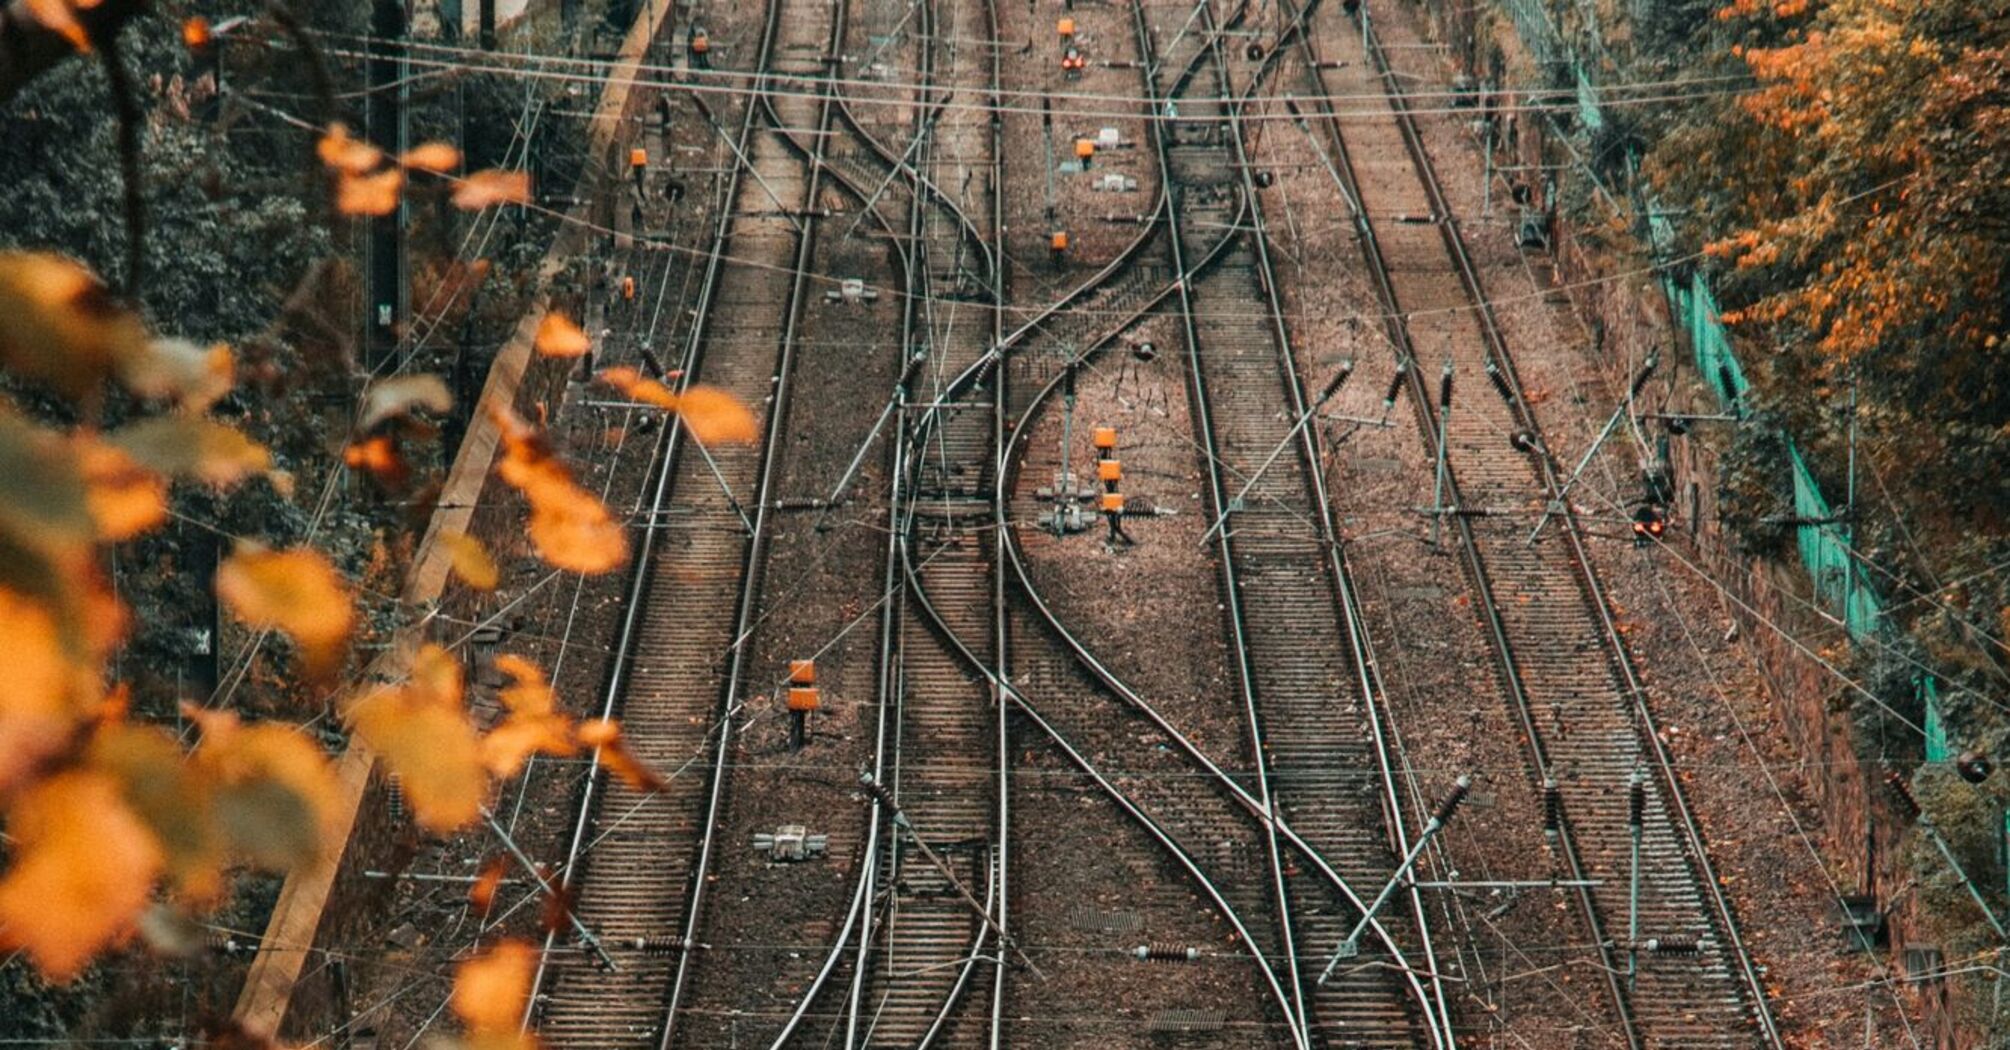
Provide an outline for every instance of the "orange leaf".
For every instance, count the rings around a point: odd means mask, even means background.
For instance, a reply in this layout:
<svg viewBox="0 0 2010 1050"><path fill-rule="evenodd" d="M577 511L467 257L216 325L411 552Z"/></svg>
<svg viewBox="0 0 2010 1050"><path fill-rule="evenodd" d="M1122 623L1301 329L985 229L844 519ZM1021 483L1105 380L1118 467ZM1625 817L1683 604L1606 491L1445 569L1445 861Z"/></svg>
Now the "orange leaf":
<svg viewBox="0 0 2010 1050"><path fill-rule="evenodd" d="M437 539L449 552L452 570L463 582L478 590L493 590L499 582L499 570L485 546L476 538L460 533L441 533Z"/></svg>
<svg viewBox="0 0 2010 1050"><path fill-rule="evenodd" d="M569 470L553 455L540 435L505 407L492 413L501 431L503 453L496 474L523 494L532 507L528 533L545 561L557 567L584 573L607 572L619 566L627 554L626 536L603 504L574 481Z"/></svg>
<svg viewBox="0 0 2010 1050"><path fill-rule="evenodd" d="M16 376L44 383L69 397L79 398L93 391L103 379L126 368L146 354L151 336L138 316L114 299L109 290L88 270L72 260L55 254L0 251L0 316L7 320L0 328L0 364Z"/></svg>
<svg viewBox="0 0 2010 1050"><path fill-rule="evenodd" d="M530 945L507 939L496 944L486 953L461 963L457 969L450 1002L453 1010L472 1033L479 1035L513 1033L521 1027L537 957Z"/></svg>
<svg viewBox="0 0 2010 1050"><path fill-rule="evenodd" d="M163 474L192 476L210 485L227 486L270 466L270 452L236 429L204 416L173 414L142 419L109 434L109 440L147 468Z"/></svg>
<svg viewBox="0 0 2010 1050"><path fill-rule="evenodd" d="M510 716L483 739L484 760L490 772L499 778L513 776L532 753L542 753L563 757L576 753L570 717L556 712L556 697L540 669L521 657L511 654L502 654L496 658L496 667L514 680L499 696Z"/></svg>
<svg viewBox="0 0 2010 1050"><path fill-rule="evenodd" d="M318 155L326 166L345 175L361 176L377 168L384 158L381 150L367 142L353 138L344 123L332 123L317 144Z"/></svg>
<svg viewBox="0 0 2010 1050"><path fill-rule="evenodd" d="M571 358L582 356L591 349L591 340L577 325L563 315L554 311L548 311L541 321L533 344L540 354L548 357Z"/></svg>
<svg viewBox="0 0 2010 1050"><path fill-rule="evenodd" d="M183 706L184 713L201 728L203 737L193 757L216 791L215 814L235 853L267 868L284 869L308 863L335 844L335 802L339 787L322 748L292 726L269 721L245 727L233 713Z"/></svg>
<svg viewBox="0 0 2010 1050"><path fill-rule="evenodd" d="M580 745L599 749L599 760L631 787L639 791L654 792L666 787L666 781L629 751L618 724L605 718L579 723L575 738Z"/></svg>
<svg viewBox="0 0 2010 1050"><path fill-rule="evenodd" d="M24 0L26 11L32 19L42 24L45 28L62 36L80 52L89 52L91 47L87 32L75 16L77 5L68 0Z"/></svg>
<svg viewBox="0 0 2010 1050"><path fill-rule="evenodd" d="M8 809L8 830L13 839L13 864L0 881L0 945L23 949L45 978L67 982L99 950L125 937L147 902L163 863L161 848L144 823L125 804L116 781L103 773L64 772L25 789Z"/></svg>
<svg viewBox="0 0 2010 1050"><path fill-rule="evenodd" d="M531 200L529 176L527 172L489 169L470 174L459 183L452 196L452 202L456 207L466 210L476 210L493 205L511 203L527 203Z"/></svg>
<svg viewBox="0 0 2010 1050"><path fill-rule="evenodd" d="M148 531L167 518L167 483L163 478L144 469L124 451L87 433L78 433L71 440L86 487L86 504L97 528L98 539L103 542L121 542Z"/></svg>
<svg viewBox="0 0 2010 1050"><path fill-rule="evenodd" d="M687 428L703 443L752 443L758 438L759 428L753 414L731 394L714 387L696 385L687 388L680 397L679 414Z"/></svg>
<svg viewBox="0 0 2010 1050"><path fill-rule="evenodd" d="M490 786L481 759L478 738L464 711L459 661L437 645L426 645L415 658L411 680L402 685L379 688L352 703L345 714L357 735L382 758L388 769L400 775L402 788L420 824L436 832L449 831L475 821Z"/></svg>
<svg viewBox="0 0 2010 1050"><path fill-rule="evenodd" d="M635 368L623 366L605 369L596 378L613 387L634 401L667 409L674 410L679 407L680 401L678 394L661 383L643 376Z"/></svg>
<svg viewBox="0 0 2010 1050"><path fill-rule="evenodd" d="M216 570L215 589L219 598L238 618L256 629L278 629L290 635L299 646L308 674L319 677L338 669L354 619L350 596L339 574L322 554L306 547L274 552L250 543L240 543L237 551Z"/></svg>
<svg viewBox="0 0 2010 1050"><path fill-rule="evenodd" d="M192 51L199 51L208 48L213 41L212 27L207 19L200 16L191 16L184 20L181 27L182 39L186 47Z"/></svg>
<svg viewBox="0 0 2010 1050"><path fill-rule="evenodd" d="M398 163L403 167L439 173L447 172L461 165L461 152L448 142L432 141L417 146L398 157Z"/></svg>
<svg viewBox="0 0 2010 1050"><path fill-rule="evenodd" d="M338 179L336 206L338 212L346 215L369 216L385 216L396 209L405 177L402 169L390 168L373 174L359 175L343 172Z"/></svg>
<svg viewBox="0 0 2010 1050"><path fill-rule="evenodd" d="M98 694L97 671L91 662L74 657L57 617L48 607L12 590L0 586L0 638L6 639L6 687L0 690L0 796L35 770L42 760L65 746L85 716L84 705Z"/></svg>
<svg viewBox="0 0 2010 1050"><path fill-rule="evenodd" d="M469 894L470 903L486 917L492 911L496 896L508 868L508 859L499 854L486 863L470 887Z"/></svg>
<svg viewBox="0 0 2010 1050"><path fill-rule="evenodd" d="M389 484L398 484L409 474L410 468L400 454L395 443L389 435L377 435L345 447L343 457L345 465L352 469L365 471Z"/></svg>

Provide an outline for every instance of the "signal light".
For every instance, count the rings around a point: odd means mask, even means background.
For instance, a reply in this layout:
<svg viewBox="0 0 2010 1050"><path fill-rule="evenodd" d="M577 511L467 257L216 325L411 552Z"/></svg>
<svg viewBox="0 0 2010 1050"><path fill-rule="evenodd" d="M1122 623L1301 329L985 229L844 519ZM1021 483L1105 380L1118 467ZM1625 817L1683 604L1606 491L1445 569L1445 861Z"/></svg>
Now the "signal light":
<svg viewBox="0 0 2010 1050"><path fill-rule="evenodd" d="M1662 537L1666 528L1665 512L1659 507L1652 504L1644 504L1636 511L1632 525L1635 547L1644 547Z"/></svg>

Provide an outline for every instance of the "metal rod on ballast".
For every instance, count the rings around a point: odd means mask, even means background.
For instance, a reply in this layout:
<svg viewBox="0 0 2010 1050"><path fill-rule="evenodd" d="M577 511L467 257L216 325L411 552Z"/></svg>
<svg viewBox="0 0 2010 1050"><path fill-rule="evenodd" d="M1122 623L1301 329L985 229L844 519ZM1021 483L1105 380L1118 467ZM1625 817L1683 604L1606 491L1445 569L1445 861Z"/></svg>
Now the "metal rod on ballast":
<svg viewBox="0 0 2010 1050"><path fill-rule="evenodd" d="M1448 422L1452 404L1453 382L1453 360L1448 356L1441 372L1440 393L1440 406L1437 437L1434 489L1430 538L1430 545L1438 546L1445 507L1443 498L1448 472ZM1366 13L1363 9L1364 36L1366 25Z"/></svg>
<svg viewBox="0 0 2010 1050"><path fill-rule="evenodd" d="M1250 477L1242 488L1221 510L1217 518L1201 538L1200 542L1203 546L1224 526L1230 513L1241 506L1243 500L1267 471L1311 421L1319 417L1317 411L1339 391L1353 372L1354 364L1352 360L1343 361L1337 374L1331 379L1315 401L1306 409L1297 422Z"/></svg>
<svg viewBox="0 0 2010 1050"><path fill-rule="evenodd" d="M1564 509L1568 492L1573 487L1604 442L1608 439L1628 410L1634 398L1651 375L1658 363L1658 353L1652 353L1648 358L1630 386L1627 399L1617 406L1597 438L1587 450L1544 511L1538 522L1525 541L1525 545L1533 545L1551 517Z"/></svg>
<svg viewBox="0 0 2010 1050"><path fill-rule="evenodd" d="M1349 934L1339 945L1316 983L1322 986L1328 981L1342 960L1359 956L1359 938L1403 881L1431 840L1451 818L1468 793L1471 785L1471 776L1462 774L1456 780L1451 790L1441 802L1402 862Z"/></svg>
<svg viewBox="0 0 2010 1050"><path fill-rule="evenodd" d="M903 392L897 390L889 401L832 492L827 504L835 507L863 464L867 454L887 421L904 400Z"/></svg>
<svg viewBox="0 0 2010 1050"><path fill-rule="evenodd" d="M535 880L544 893L553 898L558 897L560 890L551 883L539 866L523 853L510 834L496 821L492 812L485 807L482 812L483 819L511 855ZM603 947L599 937L590 930L570 907L562 909L583 944L593 952L610 972L621 969Z"/></svg>
<svg viewBox="0 0 2010 1050"><path fill-rule="evenodd" d="M887 788L874 779L869 772L860 772L859 784L873 802L887 810L894 826L909 831L909 839L930 863L956 891L982 922L998 936L1003 944L1009 945L1031 972L1044 981L1048 978L1018 945L1016 941L992 916L987 908L975 898L945 862L926 843Z"/></svg>

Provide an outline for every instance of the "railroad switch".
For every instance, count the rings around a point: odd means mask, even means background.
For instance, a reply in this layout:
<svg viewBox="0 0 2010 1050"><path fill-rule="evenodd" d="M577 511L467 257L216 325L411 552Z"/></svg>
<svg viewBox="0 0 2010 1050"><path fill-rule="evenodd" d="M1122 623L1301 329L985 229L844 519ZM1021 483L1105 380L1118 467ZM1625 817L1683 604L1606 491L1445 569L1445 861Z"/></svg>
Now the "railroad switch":
<svg viewBox="0 0 2010 1050"><path fill-rule="evenodd" d="M779 826L773 833L755 834L753 841L754 849L768 854L771 861L785 863L801 862L824 856L828 848L828 836L822 833L810 834L805 825L787 824Z"/></svg>

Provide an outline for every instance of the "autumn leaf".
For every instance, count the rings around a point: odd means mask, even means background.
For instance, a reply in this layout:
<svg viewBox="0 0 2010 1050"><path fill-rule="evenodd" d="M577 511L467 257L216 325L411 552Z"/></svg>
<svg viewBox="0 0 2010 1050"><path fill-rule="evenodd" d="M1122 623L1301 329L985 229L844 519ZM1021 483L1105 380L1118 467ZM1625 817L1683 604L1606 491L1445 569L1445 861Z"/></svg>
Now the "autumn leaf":
<svg viewBox="0 0 2010 1050"><path fill-rule="evenodd" d="M117 302L101 282L84 267L64 257L46 253L0 252L0 316L7 320L0 328L0 366L12 375L43 383L72 399L84 396L130 361L145 354L151 337L137 315Z"/></svg>
<svg viewBox="0 0 2010 1050"><path fill-rule="evenodd" d="M505 407L491 411L501 430L503 455L496 469L497 475L524 495L532 508L528 533L543 559L556 567L584 573L601 573L617 568L627 556L627 543L621 527L598 499L575 482L569 470L556 458L538 433Z"/></svg>
<svg viewBox="0 0 2010 1050"><path fill-rule="evenodd" d="M599 749L599 761L631 787L639 791L652 792L660 790L667 785L664 779L635 756L627 747L618 724L609 719L596 719L580 723L574 737L581 746Z"/></svg>
<svg viewBox="0 0 2010 1050"><path fill-rule="evenodd" d="M534 341L534 346L540 354L548 357L571 358L582 356L591 349L591 340L578 326L565 316L554 311L548 311L541 320Z"/></svg>
<svg viewBox="0 0 2010 1050"><path fill-rule="evenodd" d="M166 520L168 487L165 478L144 468L125 451L85 431L72 436L71 443L85 487L86 506L96 525L97 539L102 542L121 542L146 532Z"/></svg>
<svg viewBox="0 0 2010 1050"><path fill-rule="evenodd" d="M511 939L496 944L484 953L461 963L457 969L450 1001L453 1010L473 1035L513 1034L521 1029L538 954L527 944Z"/></svg>
<svg viewBox="0 0 2010 1050"><path fill-rule="evenodd" d="M380 172L364 175L342 173L337 182L336 208L341 214L357 216L387 216L396 209L404 180L404 172L396 168L389 168Z"/></svg>
<svg viewBox="0 0 2010 1050"><path fill-rule="evenodd" d="M403 167L437 173L445 173L459 166L461 162L461 153L455 146L444 142L431 141L413 148L400 156L397 161Z"/></svg>
<svg viewBox="0 0 2010 1050"><path fill-rule="evenodd" d="M236 551L216 571L215 587L217 595L236 617L256 629L278 629L290 635L299 647L309 675L322 676L338 669L354 619L350 595L340 576L323 554L308 548L273 551L248 543L240 543Z"/></svg>
<svg viewBox="0 0 2010 1050"><path fill-rule="evenodd" d="M415 656L411 678L405 684L378 688L350 704L345 716L358 736L399 776L402 789L420 825L437 832L451 831L477 819L490 784L482 762L478 737L464 709L462 677L458 660L443 648L428 644Z"/></svg>
<svg viewBox="0 0 2010 1050"><path fill-rule="evenodd" d="M452 409L453 397L446 384L439 376L431 374L407 374L374 382L365 394L357 425L357 431L367 433L389 419L406 416L421 408L439 415Z"/></svg>
<svg viewBox="0 0 2010 1050"><path fill-rule="evenodd" d="M229 347L219 342L205 347L183 339L157 339L149 343L145 351L125 361L120 372L121 380L130 391L144 398L170 399L186 412L203 412L231 390L235 381L235 364Z"/></svg>
<svg viewBox="0 0 2010 1050"><path fill-rule="evenodd" d="M87 700L96 697L98 675L89 656L73 653L55 614L48 607L8 588L0 587L0 638L6 638L7 660L6 688L0 690L0 797L4 795L37 769L42 760L62 749L76 732Z"/></svg>
<svg viewBox="0 0 2010 1050"><path fill-rule="evenodd" d="M499 582L499 570L487 549L477 538L461 533L440 533L438 540L448 551L453 572L467 585L478 590L493 590Z"/></svg>
<svg viewBox="0 0 2010 1050"><path fill-rule="evenodd" d="M701 443L750 443L758 438L759 426L752 413L729 393L712 386L693 385L680 392L673 391L661 383L643 376L633 367L606 368L597 377L635 401L676 411L688 429Z"/></svg>
<svg viewBox="0 0 2010 1050"><path fill-rule="evenodd" d="M217 899L225 889L226 844L213 811L214 794L209 777L188 759L175 737L160 726L132 724L114 717L98 727L85 754L86 767L118 781L125 802L144 821L163 850L165 870L177 893L186 900L205 903Z"/></svg>
<svg viewBox="0 0 2010 1050"><path fill-rule="evenodd" d="M234 428L204 417L176 414L147 418L110 433L107 439L144 467L164 475L189 476L211 485L227 486L271 467L270 452Z"/></svg>
<svg viewBox="0 0 2010 1050"><path fill-rule="evenodd" d="M60 35L80 52L88 52L92 49L87 32L75 15L79 5L69 0L24 0L26 13L45 28Z"/></svg>
<svg viewBox="0 0 2010 1050"><path fill-rule="evenodd" d="M493 205L511 203L530 203L530 177L527 172L489 169L472 173L460 181L451 198L455 206L464 210L476 210Z"/></svg>
<svg viewBox="0 0 2010 1050"><path fill-rule="evenodd" d="M383 159L382 151L372 144L352 137L347 126L339 121L330 125L317 144L317 154L328 168L344 175L355 176L365 175L378 167Z"/></svg>
<svg viewBox="0 0 2010 1050"><path fill-rule="evenodd" d="M678 394L661 383L643 376L634 367L620 366L603 370L597 378L636 402L672 410L678 409L680 403Z"/></svg>
<svg viewBox="0 0 2010 1050"><path fill-rule="evenodd" d="M272 722L244 725L235 714L183 705L184 714L202 729L202 740L193 757L215 792L214 814L234 853L262 867L283 870L308 863L334 845L337 783L322 748L294 727Z"/></svg>
<svg viewBox="0 0 2010 1050"><path fill-rule="evenodd" d="M496 660L496 668L514 680L498 696L510 713L507 718L488 733L482 741L484 761L491 774L499 778L513 777L532 753L540 753L563 757L576 753L570 718L556 711L556 697L540 669L521 657L503 653Z"/></svg>
<svg viewBox="0 0 2010 1050"><path fill-rule="evenodd" d="M759 436L758 424L750 411L733 396L718 388L695 384L684 391L679 397L678 413L686 427L704 444L731 443L753 443Z"/></svg>
<svg viewBox="0 0 2010 1050"><path fill-rule="evenodd" d="M470 904L485 917L493 910L495 899L508 869L508 858L503 855L497 855L486 862L471 885L469 891Z"/></svg>
<svg viewBox="0 0 2010 1050"><path fill-rule="evenodd" d="M46 979L68 981L100 950L126 936L150 898L152 884L164 865L161 849L143 821L126 805L116 780L101 773L73 771L58 774L24 789L6 811L13 863L0 882L0 947L21 948Z"/></svg>
<svg viewBox="0 0 2010 1050"><path fill-rule="evenodd" d="M399 484L410 474L410 468L399 452L396 443L391 436L381 434L344 446L343 462L349 468L364 471L392 486Z"/></svg>

